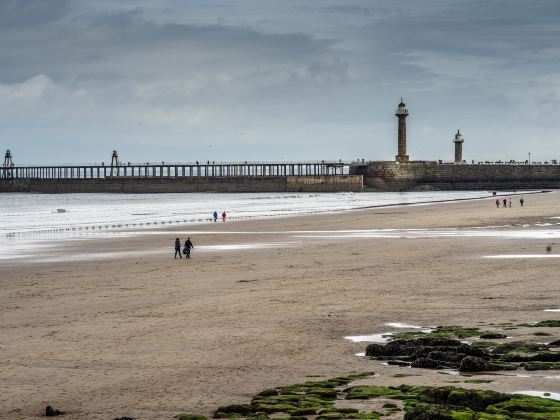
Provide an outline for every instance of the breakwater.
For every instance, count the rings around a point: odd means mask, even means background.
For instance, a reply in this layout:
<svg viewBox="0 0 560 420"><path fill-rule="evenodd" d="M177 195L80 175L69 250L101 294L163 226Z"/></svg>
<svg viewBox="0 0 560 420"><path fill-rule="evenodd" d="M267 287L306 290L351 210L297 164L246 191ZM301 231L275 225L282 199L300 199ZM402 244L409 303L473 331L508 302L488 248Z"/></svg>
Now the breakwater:
<svg viewBox="0 0 560 420"><path fill-rule="evenodd" d="M358 192L365 189L371 191L447 190L502 190L525 189L560 189L560 164L457 164L426 161L399 162L391 161L378 161L345 163L321 161L312 163L182 164L99 166L17 167L0 168L0 192L75 193L173 193L206 192Z"/></svg>
<svg viewBox="0 0 560 420"><path fill-rule="evenodd" d="M310 175L306 176L249 176L223 177L145 178L117 177L82 179L41 179L37 178L5 179L0 179L0 192L62 193L179 193L202 192L325 192L354 192L361 191L363 187L362 176L338 175Z"/></svg>
<svg viewBox="0 0 560 420"><path fill-rule="evenodd" d="M555 189L560 188L560 165L556 164L453 164L433 162L410 162L375 161L349 167L351 174L364 176L364 187L369 190L382 191L429 190L495 190L532 189Z"/></svg>
<svg viewBox="0 0 560 420"><path fill-rule="evenodd" d="M209 163L137 164L100 165L30 166L5 166L0 169L0 192L73 193L178 193L201 192L354 192L363 190L363 177L359 175L349 175L349 165L339 161L331 162L257 163Z"/></svg>

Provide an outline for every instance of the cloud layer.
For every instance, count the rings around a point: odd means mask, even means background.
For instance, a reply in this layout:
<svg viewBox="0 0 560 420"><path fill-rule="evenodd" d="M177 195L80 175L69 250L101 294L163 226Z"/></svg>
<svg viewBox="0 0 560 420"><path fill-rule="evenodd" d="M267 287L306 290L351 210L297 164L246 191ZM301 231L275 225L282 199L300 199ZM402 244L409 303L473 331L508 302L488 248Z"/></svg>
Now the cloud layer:
<svg viewBox="0 0 560 420"><path fill-rule="evenodd" d="M505 1L436 0L392 2L366 0L252 1L227 2L211 0L128 2L52 0L48 2L3 0L0 9L0 147L13 149L17 163L104 161L115 147L127 161L256 160L365 159L392 159L396 150L396 124L393 109L402 95L409 106L409 154L416 159L452 159L452 134L459 127L465 136L465 157L477 160L524 160L529 152L537 160L557 159L555 125L560 115L560 57L558 45L560 5L555 0Z"/></svg>

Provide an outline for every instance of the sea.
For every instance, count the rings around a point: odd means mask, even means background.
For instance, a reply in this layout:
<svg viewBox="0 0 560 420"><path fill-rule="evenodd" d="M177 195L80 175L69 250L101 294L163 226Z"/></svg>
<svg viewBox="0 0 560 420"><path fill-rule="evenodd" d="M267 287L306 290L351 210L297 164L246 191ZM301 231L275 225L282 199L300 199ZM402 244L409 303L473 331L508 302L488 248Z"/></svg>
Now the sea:
<svg viewBox="0 0 560 420"><path fill-rule="evenodd" d="M117 236L132 230L156 228L171 225L186 225L210 223L213 211L226 212L228 221L325 213L383 206L406 205L420 205L428 203L491 197L493 193L482 191L443 191L439 192L389 192L375 193L371 192L349 193L236 193L142 194L46 194L6 193L0 194L0 262L28 255L29 248L39 246L43 243L50 243L71 239L94 239L98 237Z"/></svg>

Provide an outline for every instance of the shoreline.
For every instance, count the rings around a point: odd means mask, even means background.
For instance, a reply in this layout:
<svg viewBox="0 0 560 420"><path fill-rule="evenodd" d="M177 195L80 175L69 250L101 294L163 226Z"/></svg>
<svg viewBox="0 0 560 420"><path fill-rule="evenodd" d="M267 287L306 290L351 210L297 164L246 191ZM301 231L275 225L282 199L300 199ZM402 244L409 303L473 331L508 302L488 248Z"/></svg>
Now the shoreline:
<svg viewBox="0 0 560 420"><path fill-rule="evenodd" d="M490 324L531 322L558 318L558 313L543 311L557 306L556 259L481 259L485 255L544 253L548 245L556 256L560 248L560 240L536 237L510 241L499 237L315 238L298 247L199 252L197 247L278 242L283 237L277 232L395 229L442 229L498 226L497 230L511 229L503 226L529 224L534 231L557 228L537 225L559 215L559 194L537 194L522 208L496 209L494 204L476 200L429 205L371 209L309 217L273 218L204 225L193 238L195 246L190 260L173 260L171 242L176 227L157 235L127 239L120 238L71 244L72 252L122 252L158 248L170 253L116 259L5 265L0 283L3 298L0 307L0 350L2 355L0 384L6 408L0 418L38 418L47 404L67 412L72 419L102 419L126 416L167 420L180 412L212 413L218 405L242 402L266 388L303 382L308 374L335 377L353 371L375 371L384 385L413 384L443 385L450 376L420 369L406 370L421 375L402 379L392 376L404 369L354 356L365 349L364 343L352 343L342 337L387 332L386 322L416 325L464 325L491 328ZM543 388L543 374L529 377L498 376L483 387L508 392ZM560 380L546 379L546 391L560 392Z"/></svg>
<svg viewBox="0 0 560 420"><path fill-rule="evenodd" d="M19 241L18 247L28 247L28 249L47 249L47 254L51 249L55 252L63 250L76 241L105 241L113 239L133 238L145 235L151 235L155 228L164 231L179 228L187 229L194 226L201 227L212 225L212 218L207 219L195 219L179 221L163 221L143 223L123 222L113 226L113 229L103 230L103 225L86 225L78 227L43 229L18 232L9 232L4 234L9 238ZM426 201L420 201L409 203L405 202L356 207L349 209L345 208L320 211L305 211L293 214L266 214L258 216L232 216L228 217L228 223L247 222L275 219L286 219L302 217L315 217L325 215L348 215L354 212L388 208L396 208L408 206L421 206L435 204L455 203L488 199L493 197L514 196L515 194L509 194ZM8 254L0 257L0 266L4 265L6 260L11 259L17 261L30 257L35 257L37 252L26 254L22 257L14 254ZM556 191L531 191L523 194L530 195L552 193ZM122 228L114 228L122 225ZM61 261L59 257L57 261Z"/></svg>

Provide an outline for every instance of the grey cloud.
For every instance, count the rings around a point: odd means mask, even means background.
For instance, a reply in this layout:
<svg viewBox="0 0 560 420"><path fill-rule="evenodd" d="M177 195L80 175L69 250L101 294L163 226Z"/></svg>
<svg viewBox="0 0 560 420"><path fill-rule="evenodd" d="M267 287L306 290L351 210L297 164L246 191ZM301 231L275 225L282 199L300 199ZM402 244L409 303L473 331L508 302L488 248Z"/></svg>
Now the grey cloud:
<svg viewBox="0 0 560 420"><path fill-rule="evenodd" d="M4 32L8 29L18 28L32 31L34 26L42 26L47 22L53 22L65 16L68 10L68 0L31 1L11 0L2 0L0 3L0 33Z"/></svg>
<svg viewBox="0 0 560 420"><path fill-rule="evenodd" d="M389 159L394 155L394 106L402 94L410 107L410 153L416 158L447 158L452 151L450 140L454 129L465 131L465 155L478 154L485 158L504 158L502 145L508 142L508 153L525 153L527 137L546 154L550 149L548 127L560 111L558 46L560 5L556 0L504 1L433 0L393 2L370 0L322 0L294 1L245 0L233 2L207 0L175 1L23 1L0 1L0 18L7 22L0 29L0 139L17 138L23 150L49 152L48 144L74 144L73 154L91 153L101 147L131 149L140 156L156 152L164 160L181 152L204 159L205 152L224 159L283 156L313 158L316 150L335 155Z"/></svg>

